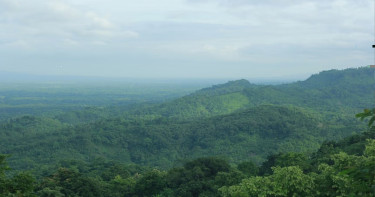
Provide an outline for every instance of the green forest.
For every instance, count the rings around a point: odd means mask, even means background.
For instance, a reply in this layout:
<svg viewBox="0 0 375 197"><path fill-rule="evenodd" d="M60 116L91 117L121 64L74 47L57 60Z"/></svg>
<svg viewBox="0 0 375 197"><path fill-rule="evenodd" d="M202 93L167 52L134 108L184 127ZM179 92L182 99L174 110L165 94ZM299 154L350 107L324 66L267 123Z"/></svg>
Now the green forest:
<svg viewBox="0 0 375 197"><path fill-rule="evenodd" d="M205 197L216 196L233 197L262 196L375 196L375 131L374 70L366 67L323 71L303 81L274 85L255 84L243 79L206 87L207 83L197 84L111 84L1 84L0 92L0 196L41 196L45 197L80 196L122 196L127 197L158 196Z"/></svg>

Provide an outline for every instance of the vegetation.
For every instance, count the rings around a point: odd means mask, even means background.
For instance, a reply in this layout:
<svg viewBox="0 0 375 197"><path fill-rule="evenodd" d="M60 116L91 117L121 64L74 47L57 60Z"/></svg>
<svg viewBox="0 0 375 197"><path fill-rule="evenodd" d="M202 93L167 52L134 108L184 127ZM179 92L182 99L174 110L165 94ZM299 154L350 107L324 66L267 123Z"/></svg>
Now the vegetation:
<svg viewBox="0 0 375 197"><path fill-rule="evenodd" d="M165 91L161 89L104 88L99 90L80 88L71 90L67 89L9 89L5 86L0 87L0 119L0 196L184 196L375 196L375 144L374 109L366 109L361 113L357 113L362 109L373 105L371 95L373 82L371 69L365 68L354 69L324 71L304 81L279 85L254 85L245 80L233 81L203 89L186 96L171 100L189 89L178 91L172 88ZM368 127L359 120L368 120Z"/></svg>
<svg viewBox="0 0 375 197"><path fill-rule="evenodd" d="M324 71L318 74L312 76L306 80L288 84L276 85L254 85L245 80L232 81L225 84L213 86L196 92L181 98L155 106L151 106L144 108L138 108L131 112L139 115L146 116L166 117L187 120L226 114L256 106L267 104L282 105L292 105L310 109L325 114L327 119L339 113L351 117L360 110L373 105L373 88L375 84L373 78L373 71L369 68L364 67L353 69Z"/></svg>
<svg viewBox="0 0 375 197"><path fill-rule="evenodd" d="M339 139L361 130L356 121L348 121L346 128L338 123L326 122L322 117L299 108L263 105L239 112L221 116L192 121L183 122L160 118L153 120L130 120L121 118L109 119L103 119L90 123L74 126L65 124L55 119L41 118L30 116L12 119L5 123L0 125L0 137L4 140L1 144L2 153L12 155L9 161L15 169L38 169L37 172L41 172L41 167L57 164L59 160L73 158L89 162L97 158L157 167L164 169L169 168L187 159L211 156L226 156L230 162L236 163L250 159L258 164L265 160L267 156L274 153L291 151L298 152L310 152L317 149L324 140Z"/></svg>
<svg viewBox="0 0 375 197"><path fill-rule="evenodd" d="M8 119L25 115L32 115L48 117L58 116L64 118L72 114L72 112L82 114L81 110L85 113L92 113L101 118L119 114L119 110L126 110L141 103L158 103L177 98L205 86L205 83L168 84L166 83L154 83L146 82L136 83L120 81L114 81L98 80L100 81L87 82L79 81L55 83L32 83L28 84L14 83L0 83L0 122Z"/></svg>
<svg viewBox="0 0 375 197"><path fill-rule="evenodd" d="M29 174L23 172L8 179L5 172L9 169L4 161L5 156L1 156L0 194L10 196L14 194L20 196L325 196L373 196L375 192L375 130L373 126L369 131L346 138L338 142L325 142L318 151L310 154L300 153L282 153L271 156L259 166L250 161L243 162L235 166L229 164L227 160L217 157L210 157L200 158L186 162L180 167L175 167L166 171L155 169L149 169L134 165L128 165L100 160L89 163L85 163L74 161L64 161L56 171L44 176L38 182Z"/></svg>

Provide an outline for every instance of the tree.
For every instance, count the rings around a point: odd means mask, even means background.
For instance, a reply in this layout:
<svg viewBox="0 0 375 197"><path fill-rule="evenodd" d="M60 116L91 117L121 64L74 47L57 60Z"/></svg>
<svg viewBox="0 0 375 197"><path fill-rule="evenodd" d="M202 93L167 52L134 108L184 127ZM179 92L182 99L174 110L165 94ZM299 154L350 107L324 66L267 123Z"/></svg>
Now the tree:
<svg viewBox="0 0 375 197"><path fill-rule="evenodd" d="M252 177L244 180L238 185L227 187L223 187L219 189L222 195L226 197L249 196L313 196L315 187L314 180L313 176L305 175L299 167L295 166L283 167L285 168L277 167L272 167L273 174L269 176L263 177Z"/></svg>
<svg viewBox="0 0 375 197"><path fill-rule="evenodd" d="M243 162L237 165L239 166L237 166L238 170L239 170L247 176L255 176L257 175L259 171L259 167L257 165L250 161L246 161L248 162Z"/></svg>
<svg viewBox="0 0 375 197"><path fill-rule="evenodd" d="M332 156L332 160L335 161L333 165L322 164L318 167L320 172L316 178L316 182L318 186L318 191L321 191L322 196L375 196L375 191L374 187L375 183L375 139L367 140L366 148L362 156L351 155L341 152Z"/></svg>
<svg viewBox="0 0 375 197"><path fill-rule="evenodd" d="M364 109L364 112L356 114L356 117L362 119L360 120L364 120L366 118L370 118L368 124L369 127L374 127L373 125L375 121L375 108L371 109L372 110L368 109Z"/></svg>
<svg viewBox="0 0 375 197"><path fill-rule="evenodd" d="M144 174L142 176L137 182L135 186L135 193L136 193L140 196L150 196L158 194L166 187L166 181L165 179L166 173L155 169L154 170L147 172Z"/></svg>
<svg viewBox="0 0 375 197"><path fill-rule="evenodd" d="M29 173L23 172L17 174L11 177L7 176L6 172L10 170L6 162L7 155L0 155L0 195L3 196L15 195L20 196L36 196L33 194L34 190L35 178L31 175Z"/></svg>

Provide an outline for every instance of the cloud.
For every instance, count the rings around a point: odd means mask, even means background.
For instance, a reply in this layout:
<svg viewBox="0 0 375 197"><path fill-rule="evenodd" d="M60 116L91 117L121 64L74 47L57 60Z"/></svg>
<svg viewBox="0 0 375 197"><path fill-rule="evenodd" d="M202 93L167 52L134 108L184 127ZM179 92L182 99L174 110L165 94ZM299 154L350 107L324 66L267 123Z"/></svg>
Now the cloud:
<svg viewBox="0 0 375 197"><path fill-rule="evenodd" d="M88 43L101 41L106 42L113 40L135 38L140 35L136 32L125 29L119 25L115 24L107 18L99 15L93 11L80 9L62 1L56 0L51 0L47 2L39 0L29 1L20 3L19 1L0 0L0 4L6 7L5 11L0 13L0 18L4 18L0 22L0 28L4 30L0 35L0 39L7 40L7 42L18 42L20 37L28 46L39 47L48 47L52 45L54 48L60 44L66 44L67 40L71 43L76 43L70 46L84 45Z"/></svg>
<svg viewBox="0 0 375 197"><path fill-rule="evenodd" d="M132 75L137 75L143 72L150 72L143 75L151 76L160 68L160 74L192 76L211 74L217 76L225 76L233 71L232 67L238 68L234 76L253 71L262 72L259 66L276 70L287 63L290 69L281 72L293 72L298 70L301 64L320 69L319 65L358 65L372 62L370 45L373 41L373 7L372 0L331 0L211 0L165 0L153 1L147 0L127 1L109 0L105 2L97 0L27 0L0 0L0 48L2 64L0 70L4 68L9 70L25 68L24 64L36 66L41 70L56 61L68 68L74 68L71 73L88 70L93 74L120 74L115 70L124 70ZM216 67L217 74L210 72ZM201 68L195 70L189 68Z"/></svg>
<svg viewBox="0 0 375 197"><path fill-rule="evenodd" d="M31 47L28 43L23 40L19 40L12 42L8 42L4 44L7 47L19 49L18 48L30 49Z"/></svg>
<svg viewBox="0 0 375 197"><path fill-rule="evenodd" d="M103 18L92 12L89 12L85 14L87 18L93 22L93 25L97 26L104 29L110 29L114 27L114 23L113 25L108 19Z"/></svg>

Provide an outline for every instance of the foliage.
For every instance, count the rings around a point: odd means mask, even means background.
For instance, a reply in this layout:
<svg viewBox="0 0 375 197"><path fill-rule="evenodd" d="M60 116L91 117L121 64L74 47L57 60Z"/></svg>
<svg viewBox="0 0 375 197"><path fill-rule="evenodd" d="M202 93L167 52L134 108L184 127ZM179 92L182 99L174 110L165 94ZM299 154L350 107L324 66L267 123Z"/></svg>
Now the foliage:
<svg viewBox="0 0 375 197"><path fill-rule="evenodd" d="M42 168L57 164L60 160L72 159L90 162L97 158L144 165L156 166L166 169L184 159L211 156L227 156L235 163L251 159L258 164L265 160L267 155L276 153L276 150L284 152L290 151L297 152L315 151L324 140L341 138L353 133L352 128L343 128L324 120L318 115L300 108L263 105L227 115L191 121L179 121L163 118L153 120L127 119L102 119L93 122L75 126L64 124L55 119L30 116L12 119L5 123L0 125L0 136L3 140L0 144L2 152L13 156L8 161L17 169L35 169L39 172L43 172Z"/></svg>
<svg viewBox="0 0 375 197"><path fill-rule="evenodd" d="M367 140L366 152L363 156L349 155L343 152L331 155L333 162L333 166L322 162L319 166L318 172L304 173L298 166L276 167L272 167L273 173L267 176L258 176L242 180L241 184L230 186L226 186L219 189L223 196L373 196L375 193L375 157L374 153L375 147L375 139Z"/></svg>
<svg viewBox="0 0 375 197"><path fill-rule="evenodd" d="M371 109L373 110L365 109L364 108L364 112L356 114L356 117L361 119L362 120L363 120L368 117L370 118L369 123L368 121L368 126L370 127L374 124L375 118L375 108Z"/></svg>
<svg viewBox="0 0 375 197"><path fill-rule="evenodd" d="M244 179L239 185L227 187L222 187L220 190L223 196L313 196L314 188L314 179L307 175L303 174L302 170L295 166L283 167L285 168L277 167L273 167L273 174L269 176L265 177L252 177L248 179Z"/></svg>
<svg viewBox="0 0 375 197"><path fill-rule="evenodd" d="M287 84L275 85L258 85L252 84L245 80L231 81L225 84L217 85L197 91L189 95L167 102L154 106L134 109L130 114L135 113L140 116L170 117L181 120L192 119L198 119L204 117L209 117L231 113L251 107L267 104L280 105L291 105L311 109L320 113L327 114L326 118L331 118L340 113L345 114L352 114L364 108L373 104L373 95L368 93L373 92L374 81L373 78L373 70L369 68L364 67L351 69L322 71L318 74L313 75L306 80Z"/></svg>
<svg viewBox="0 0 375 197"><path fill-rule="evenodd" d="M7 164L5 159L8 157L5 155L0 155L0 196L34 196L34 186L35 180L33 176L29 173L24 172L20 173L14 175L9 177L8 173L6 172L10 170L10 169Z"/></svg>
<svg viewBox="0 0 375 197"><path fill-rule="evenodd" d="M371 70L366 68L353 69L324 71L304 81L279 85L254 85L245 80L232 81L200 90L178 99L170 100L190 91L161 86L143 87L102 87L97 90L91 86L67 86L62 89L47 85L37 88L31 86L0 88L0 151L11 156L0 155L0 196L192 196L374 196L375 141L374 110L365 110L356 116L363 120L369 118L369 129L365 129L351 114L374 103L370 95L373 83ZM16 171L11 172L6 159Z"/></svg>
<svg viewBox="0 0 375 197"><path fill-rule="evenodd" d="M10 178L2 175L0 184L1 192L6 195L29 196L139 196L190 196L194 197L205 196L373 196L375 192L374 188L375 182L375 130L358 135L365 138L365 147L362 154L355 152L348 153L344 152L347 146L351 146L364 142L351 140L352 136L336 143L339 152L328 153L333 163L327 163L322 160L317 159L318 163L313 163L315 157L327 157L327 154L311 154L315 156L311 157L298 153L281 153L269 158L260 168L263 169L267 166L271 166L272 172L262 176L260 171L257 175L258 167L249 161L241 163L236 167L232 166L223 158L213 157L200 158L186 162L183 166L170 169L166 171L144 168L105 161L101 159L96 160L91 163L85 163L73 161L65 161L60 164L69 168L61 167L51 174L44 176L36 185L33 177L26 173L20 173ZM2 172L9 170L5 163L5 156L2 156ZM308 165L317 165L316 169ZM302 171L305 166L309 167Z"/></svg>

